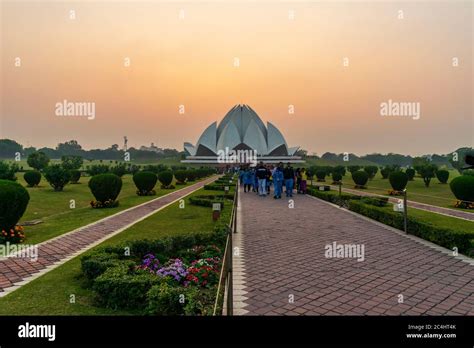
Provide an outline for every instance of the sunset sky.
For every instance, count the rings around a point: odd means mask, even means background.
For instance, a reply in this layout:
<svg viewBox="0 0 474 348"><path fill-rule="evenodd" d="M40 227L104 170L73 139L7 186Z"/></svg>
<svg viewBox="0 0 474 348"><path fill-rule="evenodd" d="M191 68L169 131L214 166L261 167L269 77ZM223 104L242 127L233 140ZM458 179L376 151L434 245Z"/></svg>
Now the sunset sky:
<svg viewBox="0 0 474 348"><path fill-rule="evenodd" d="M291 147L298 145L312 153L351 152L358 154L395 152L408 154L447 153L463 146L472 146L474 142L473 91L473 1L415 2L243 2L120 2L106 1L76 2L6 2L2 3L1 91L0 138L12 138L24 145L54 147L60 142L75 139L86 149L122 144L123 135L129 136L129 146L149 145L152 141L158 146L182 149L185 141L195 143L202 132L211 122L220 120L234 104L249 104L265 122L270 121L280 129ZM380 103L390 100L404 102L420 102L422 115L418 121L407 117L384 117L380 115ZM95 102L97 115L93 121L83 117L59 117L55 115L55 103L67 101ZM452 67L453 56L459 59L459 67ZM130 57L131 67L124 67L125 57ZM294 105L295 114L288 114L288 105ZM343 57L349 58L349 67L343 67ZM21 67L14 66L16 57L21 58ZM185 114L179 114L179 105L185 105ZM76 19L70 19L70 10L75 10ZM234 67L234 59L239 58L240 66ZM403 11L404 19L399 19L399 9ZM294 19L289 19L290 11L294 11Z"/></svg>

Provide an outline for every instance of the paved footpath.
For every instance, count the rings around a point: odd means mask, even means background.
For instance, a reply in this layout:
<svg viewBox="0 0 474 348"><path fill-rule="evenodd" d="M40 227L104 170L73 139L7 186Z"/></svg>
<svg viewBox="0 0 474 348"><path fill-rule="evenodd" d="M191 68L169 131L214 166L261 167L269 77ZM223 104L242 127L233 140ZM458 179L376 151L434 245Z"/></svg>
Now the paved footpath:
<svg viewBox="0 0 474 348"><path fill-rule="evenodd" d="M136 223L151 215L160 209L178 200L203 186L207 183L214 181L218 178L214 176L166 195L140 205L131 208L55 238L45 242L38 244L38 259L34 261L28 258L18 258L14 257L4 258L0 258L0 297L1 297L34 279L34 278L47 272L68 260L78 255Z"/></svg>
<svg viewBox="0 0 474 348"><path fill-rule="evenodd" d="M474 260L463 256L454 257L448 250L373 221L310 196L294 195L294 208L290 209L286 199L261 198L252 193L245 193L241 191L239 213L240 222L234 245L240 248L240 257L234 257L234 314L241 315L474 315ZM334 242L341 244L364 244L365 260L360 262L353 258L325 258L325 246Z"/></svg>

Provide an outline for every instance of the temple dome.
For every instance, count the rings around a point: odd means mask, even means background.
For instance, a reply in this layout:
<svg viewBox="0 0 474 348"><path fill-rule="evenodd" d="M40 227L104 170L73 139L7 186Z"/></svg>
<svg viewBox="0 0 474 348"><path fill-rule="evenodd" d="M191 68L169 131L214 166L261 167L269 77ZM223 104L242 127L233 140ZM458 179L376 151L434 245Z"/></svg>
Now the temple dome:
<svg viewBox="0 0 474 348"><path fill-rule="evenodd" d="M195 146L189 143L184 143L184 148L187 155L199 157L202 156L217 156L219 151L224 151L234 149L251 149L256 150L258 156L293 156L298 149L298 147L289 148L281 132L272 124L269 121L266 126L254 110L247 105L236 105L227 113L219 124L213 123L203 132Z"/></svg>

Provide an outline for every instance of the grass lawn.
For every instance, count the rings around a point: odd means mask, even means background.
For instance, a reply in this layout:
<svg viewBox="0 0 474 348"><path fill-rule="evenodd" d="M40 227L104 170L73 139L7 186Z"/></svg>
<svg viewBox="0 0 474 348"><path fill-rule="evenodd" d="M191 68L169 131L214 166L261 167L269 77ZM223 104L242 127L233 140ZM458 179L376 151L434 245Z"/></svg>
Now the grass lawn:
<svg viewBox="0 0 474 348"><path fill-rule="evenodd" d="M63 192L55 192L43 177L39 187L27 188L30 195L30 201L26 211L20 222L28 221L40 218L43 222L39 224L30 226L25 226L25 233L27 238L25 243L31 244L35 244L57 236L121 211L131 207L145 202L186 186L181 184L173 190L164 190L159 188L160 182L157 183L155 196L140 196L136 195L136 188L133 182L131 174L122 176L123 184L121 192L118 198L121 204L117 207L108 209L92 209L89 202L94 198L88 187L88 183L89 177L81 177L80 184L70 184L66 185ZM18 183L25 185L22 175L18 175ZM75 208L71 210L70 205L70 200L75 200Z"/></svg>
<svg viewBox="0 0 474 348"><path fill-rule="evenodd" d="M410 200L418 202L447 208L458 209L453 206L457 200L450 190L449 182L460 174L454 170L450 170L450 176L447 184L440 184L437 178L432 179L429 188L425 187L422 178L415 176L414 181L409 181L407 186L408 198ZM367 185L368 189L359 190L363 192L370 192L388 196L388 191L392 189L388 179L383 179L379 171L374 179L368 181ZM354 183L349 172L347 172L343 179L343 188L354 189ZM326 177L326 185L332 182L331 177ZM313 184L315 184L317 180L313 180Z"/></svg>
<svg viewBox="0 0 474 348"><path fill-rule="evenodd" d="M446 228L455 229L461 231L470 232L474 230L474 222L466 220L455 218L426 211L409 207L408 212L409 215L429 223L432 225L442 228ZM391 205L388 209L392 209Z"/></svg>
<svg viewBox="0 0 474 348"><path fill-rule="evenodd" d="M0 299L0 315L132 315L137 313L129 311L118 311L94 306L94 293L90 290L85 288L80 268L80 258L86 254L82 254L8 295ZM211 215L211 208L191 205L186 198L184 209L179 208L179 202L169 206L101 244L100 246L114 244L133 239L156 239L161 237L201 231L211 231L214 225ZM223 211L221 219L230 219L231 205L227 204ZM205 191L201 189L191 195L208 194L222 194L222 191ZM75 295L76 303L71 304L69 301L71 294Z"/></svg>

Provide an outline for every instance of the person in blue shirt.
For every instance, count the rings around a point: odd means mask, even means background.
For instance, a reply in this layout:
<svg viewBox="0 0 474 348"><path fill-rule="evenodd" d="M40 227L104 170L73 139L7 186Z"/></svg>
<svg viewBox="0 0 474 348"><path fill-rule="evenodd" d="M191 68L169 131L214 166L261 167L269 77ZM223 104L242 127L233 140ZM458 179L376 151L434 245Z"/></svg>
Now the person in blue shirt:
<svg viewBox="0 0 474 348"><path fill-rule="evenodd" d="M283 174L283 163L280 162L276 168L275 167L272 174L274 189L274 199L281 199L282 189L284 177Z"/></svg>
<svg viewBox="0 0 474 348"><path fill-rule="evenodd" d="M288 162L287 167L284 168L283 173L285 182L286 192L286 197L292 197L293 195L293 189L295 176L295 172L292 166L291 166L290 162Z"/></svg>
<svg viewBox="0 0 474 348"><path fill-rule="evenodd" d="M242 186L244 184L244 180L243 180L245 172L245 169L241 168L240 167L239 174L239 184Z"/></svg>
<svg viewBox="0 0 474 348"><path fill-rule="evenodd" d="M253 186L253 182L254 180L252 172L250 169L246 169L243 176L244 188L244 192L250 192Z"/></svg>

